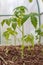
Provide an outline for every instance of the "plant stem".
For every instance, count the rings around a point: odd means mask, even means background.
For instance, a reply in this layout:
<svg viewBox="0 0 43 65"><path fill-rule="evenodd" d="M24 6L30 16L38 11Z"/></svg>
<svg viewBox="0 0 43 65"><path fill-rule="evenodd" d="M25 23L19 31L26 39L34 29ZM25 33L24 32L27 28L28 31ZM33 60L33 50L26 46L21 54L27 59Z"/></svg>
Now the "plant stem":
<svg viewBox="0 0 43 65"><path fill-rule="evenodd" d="M22 27L22 38L24 35L24 24ZM22 44L24 44L24 41L22 41Z"/></svg>
<svg viewBox="0 0 43 65"><path fill-rule="evenodd" d="M40 11L40 8L38 0L36 0L37 5L38 9L39 17L39 28L41 31L40 27L41 23ZM41 36L39 34L39 44L41 40ZM39 31L39 33L40 33L40 32Z"/></svg>
<svg viewBox="0 0 43 65"><path fill-rule="evenodd" d="M14 43L16 47L16 36L14 34Z"/></svg>
<svg viewBox="0 0 43 65"><path fill-rule="evenodd" d="M9 44L8 41L9 40L6 40L6 44Z"/></svg>
<svg viewBox="0 0 43 65"><path fill-rule="evenodd" d="M24 24L22 27L22 38L24 35ZM24 47L22 49L22 60L23 58L24 52L23 54ZM24 42L22 39L22 46L24 46Z"/></svg>

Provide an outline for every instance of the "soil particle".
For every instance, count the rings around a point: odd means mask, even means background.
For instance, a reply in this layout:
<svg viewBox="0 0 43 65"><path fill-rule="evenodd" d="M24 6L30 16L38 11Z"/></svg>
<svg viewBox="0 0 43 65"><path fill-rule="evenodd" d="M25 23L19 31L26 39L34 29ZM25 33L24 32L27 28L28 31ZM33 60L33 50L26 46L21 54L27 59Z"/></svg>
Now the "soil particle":
<svg viewBox="0 0 43 65"><path fill-rule="evenodd" d="M22 60L21 54L21 50L20 47L22 46L15 46L17 47L13 46L0 46L0 65L43 65L43 45L35 45L33 49L31 45L30 49L31 48L29 51L27 47L24 47L26 48L22 51L24 51L24 56Z"/></svg>

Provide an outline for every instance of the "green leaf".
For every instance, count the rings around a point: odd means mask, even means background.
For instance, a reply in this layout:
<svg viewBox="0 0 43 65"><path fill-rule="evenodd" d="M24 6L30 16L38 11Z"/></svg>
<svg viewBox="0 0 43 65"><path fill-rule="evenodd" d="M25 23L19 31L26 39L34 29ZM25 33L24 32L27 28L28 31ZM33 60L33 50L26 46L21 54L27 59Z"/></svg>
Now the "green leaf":
<svg viewBox="0 0 43 65"><path fill-rule="evenodd" d="M38 15L37 13L32 13L24 15L21 21L21 25L23 25L26 21L27 19L28 21L29 17L33 17L34 16L34 20L36 21L36 23L35 21L36 25L34 24L33 24L36 28L37 23L37 18L35 16L39 16ZM33 21L33 23L34 23L34 22Z"/></svg>
<svg viewBox="0 0 43 65"><path fill-rule="evenodd" d="M38 29L35 31L38 35L43 36L43 31L42 31L39 29Z"/></svg>
<svg viewBox="0 0 43 65"><path fill-rule="evenodd" d="M33 25L35 29L37 26L37 22L38 22L36 17L35 16L31 16L31 22Z"/></svg>
<svg viewBox="0 0 43 65"><path fill-rule="evenodd" d="M29 0L30 4L33 0Z"/></svg>
<svg viewBox="0 0 43 65"><path fill-rule="evenodd" d="M14 35L14 31L10 28L7 28L7 31L12 35Z"/></svg>
<svg viewBox="0 0 43 65"><path fill-rule="evenodd" d="M3 35L6 39L7 41L9 39L9 35L8 31L5 31L3 34Z"/></svg>
<svg viewBox="0 0 43 65"><path fill-rule="evenodd" d="M5 21L4 19L1 23L2 27L4 25Z"/></svg>
<svg viewBox="0 0 43 65"><path fill-rule="evenodd" d="M12 23L12 27L15 31L17 24L16 23Z"/></svg>
<svg viewBox="0 0 43 65"><path fill-rule="evenodd" d="M4 23L6 23L9 27L10 25L11 21L10 17L9 19L4 19L1 23L3 27Z"/></svg>
<svg viewBox="0 0 43 65"><path fill-rule="evenodd" d="M11 18L12 23L13 22L16 22L17 20L17 18Z"/></svg>
<svg viewBox="0 0 43 65"><path fill-rule="evenodd" d="M23 36L22 40L26 42L26 43L30 42L32 45L33 47L34 45L34 37L31 33L31 35L29 34L24 36Z"/></svg>
<svg viewBox="0 0 43 65"><path fill-rule="evenodd" d="M21 25L23 25L30 16L31 15L26 14L28 15L24 15L21 22Z"/></svg>
<svg viewBox="0 0 43 65"><path fill-rule="evenodd" d="M43 32L41 32L40 35L43 36Z"/></svg>
<svg viewBox="0 0 43 65"><path fill-rule="evenodd" d="M20 28L21 24L21 19L19 18L18 17L17 22L17 23Z"/></svg>
<svg viewBox="0 0 43 65"><path fill-rule="evenodd" d="M26 10L28 9L24 6L18 6L20 7L16 7L14 10L14 14L17 18L18 17L25 14L25 10Z"/></svg>
<svg viewBox="0 0 43 65"><path fill-rule="evenodd" d="M20 6L16 7L13 11L16 10L23 10L21 11L25 10L29 10L24 6Z"/></svg>
<svg viewBox="0 0 43 65"><path fill-rule="evenodd" d="M41 31L41 30L39 28L35 31L39 36Z"/></svg>
<svg viewBox="0 0 43 65"><path fill-rule="evenodd" d="M5 20L7 25L10 26L11 20L12 19L7 19Z"/></svg>
<svg viewBox="0 0 43 65"><path fill-rule="evenodd" d="M17 32L11 29L12 28L7 28L7 30L9 33L9 34L13 35L17 35Z"/></svg>

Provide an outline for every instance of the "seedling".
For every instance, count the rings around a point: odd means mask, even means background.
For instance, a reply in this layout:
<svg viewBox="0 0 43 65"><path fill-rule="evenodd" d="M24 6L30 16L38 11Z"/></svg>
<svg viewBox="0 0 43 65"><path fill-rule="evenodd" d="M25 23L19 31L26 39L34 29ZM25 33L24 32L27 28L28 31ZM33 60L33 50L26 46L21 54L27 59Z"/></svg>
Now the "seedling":
<svg viewBox="0 0 43 65"><path fill-rule="evenodd" d="M3 34L7 40L9 39L10 35L12 35L16 36L17 34L16 28L20 29L19 30L22 34L22 39L21 37L22 43L22 47L21 45L22 52L22 56L23 56L23 52L25 45L24 47L24 42L28 43L32 43L31 44L34 48L34 36L32 34L24 35L24 24L27 20L28 19L30 18L31 22L35 29L35 32L37 32L37 35L42 35L43 34L39 28L37 30L38 19L37 21L37 16L39 16L39 14L35 13L31 12L33 13L27 14L26 15L26 11L28 11L28 9L24 6L18 6L20 7L16 7L13 11L14 13L13 14L14 16L8 19L4 19L1 24L2 24L3 27L4 23L5 23L9 26ZM28 0L31 2L32 2L32 0ZM22 27L22 30L19 28ZM11 24L11 28L10 26ZM16 43L16 42L15 41L15 43ZM28 47L29 49L29 46Z"/></svg>
<svg viewBox="0 0 43 65"><path fill-rule="evenodd" d="M22 39L21 37L22 41L22 47L21 45L22 53L22 58L23 56L23 51L25 46L24 45L24 40L27 44L28 42L31 43L31 44L34 48L34 36L32 34L24 35L24 24L29 17L31 20L31 22L35 29L37 28L37 22L38 24L37 18L38 14L36 13L25 14L27 13L25 12L29 10L24 6L20 6L18 7L17 7L13 10L14 14L13 15L15 16L8 19L4 19L1 24L2 24L3 27L4 23L5 23L9 26L3 34L7 40L8 38L9 40L10 35L14 35L14 37L17 33L16 28L18 28L22 34ZM22 30L19 28L22 27ZM12 25L10 28L11 23ZM28 47L29 49L29 46Z"/></svg>

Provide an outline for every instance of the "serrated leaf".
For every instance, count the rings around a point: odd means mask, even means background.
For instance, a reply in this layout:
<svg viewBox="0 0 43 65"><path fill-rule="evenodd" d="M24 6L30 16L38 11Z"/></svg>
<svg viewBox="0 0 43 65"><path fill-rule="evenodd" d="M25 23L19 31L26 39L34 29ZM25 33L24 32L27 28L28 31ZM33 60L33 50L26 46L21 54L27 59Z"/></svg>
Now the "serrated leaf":
<svg viewBox="0 0 43 65"><path fill-rule="evenodd" d="M38 22L36 17L35 16L31 16L31 22L35 29L37 26L37 22Z"/></svg>
<svg viewBox="0 0 43 65"><path fill-rule="evenodd" d="M12 27L15 31L17 24L16 23L12 23Z"/></svg>

